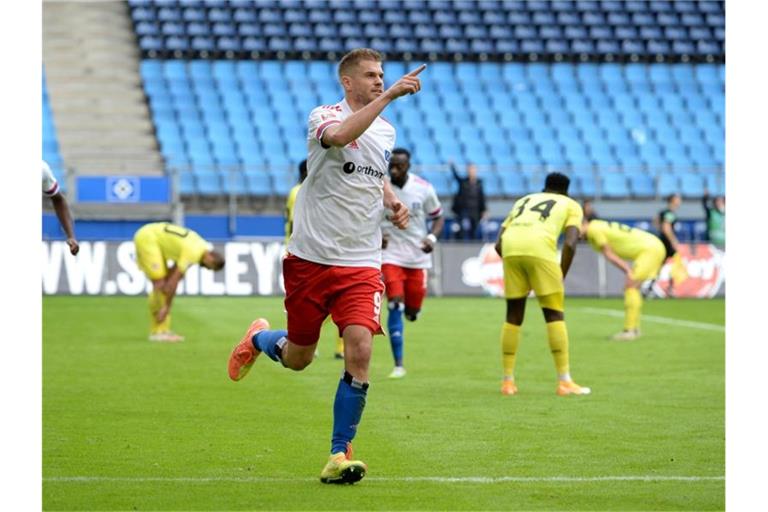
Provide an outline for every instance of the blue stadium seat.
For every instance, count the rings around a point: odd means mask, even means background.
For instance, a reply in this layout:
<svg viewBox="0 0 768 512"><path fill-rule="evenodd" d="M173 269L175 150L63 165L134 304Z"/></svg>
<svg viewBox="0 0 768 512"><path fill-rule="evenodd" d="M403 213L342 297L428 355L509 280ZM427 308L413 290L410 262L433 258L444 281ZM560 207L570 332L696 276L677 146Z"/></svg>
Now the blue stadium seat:
<svg viewBox="0 0 768 512"><path fill-rule="evenodd" d="M650 175L640 174L633 174L628 177L631 195L636 198L650 198L655 196L656 192L653 179Z"/></svg>
<svg viewBox="0 0 768 512"><path fill-rule="evenodd" d="M250 170L246 170L245 175L247 182L247 189L250 194L254 196L268 196L272 195L272 181L270 175L263 171L259 170L254 171Z"/></svg>
<svg viewBox="0 0 768 512"><path fill-rule="evenodd" d="M692 172L685 172L679 175L681 191L680 192L685 197L701 197L704 193L705 186L703 176Z"/></svg>
<svg viewBox="0 0 768 512"><path fill-rule="evenodd" d="M501 192L508 197L519 197L531 193L527 181L523 175L517 172L505 172L500 175L501 183Z"/></svg>
<svg viewBox="0 0 768 512"><path fill-rule="evenodd" d="M627 182L627 179L625 175L620 173L609 173L611 172L602 175L601 192L602 196L610 198L617 198L628 197L630 193Z"/></svg>
<svg viewBox="0 0 768 512"><path fill-rule="evenodd" d="M445 197L454 194L455 190L454 181L450 173L443 171L439 171L423 170L417 174L419 174L433 186L438 196Z"/></svg>
<svg viewBox="0 0 768 512"><path fill-rule="evenodd" d="M705 182L705 186L710 195L714 196L721 195L725 195L725 183L724 176L720 173L713 174L708 174L704 176Z"/></svg>
<svg viewBox="0 0 768 512"><path fill-rule="evenodd" d="M658 175L657 188L658 195L662 197L681 192L678 176L674 174L665 173Z"/></svg>

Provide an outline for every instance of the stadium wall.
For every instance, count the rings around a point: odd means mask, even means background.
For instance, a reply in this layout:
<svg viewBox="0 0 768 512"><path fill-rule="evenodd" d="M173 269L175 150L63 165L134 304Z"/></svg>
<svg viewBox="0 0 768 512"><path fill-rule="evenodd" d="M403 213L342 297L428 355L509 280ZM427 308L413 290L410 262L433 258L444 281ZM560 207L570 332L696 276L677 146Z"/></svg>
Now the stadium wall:
<svg viewBox="0 0 768 512"><path fill-rule="evenodd" d="M151 289L151 285L136 265L134 242L95 241L82 243L77 257L72 257L65 242L42 242L43 256L42 290L44 295L141 295ZM257 241L216 243L215 247L225 255L227 263L223 271L217 273L195 266L190 268L179 286L178 295L233 296L279 296L283 295L281 260L285 250L282 237ZM501 261L489 243L439 244L435 254L435 266L429 278L430 293L434 295L501 296L504 290ZM725 295L725 254L709 244L684 244L681 252L690 277L675 288L674 296L702 298ZM582 244L577 253L565 283L567 294L573 296L622 296L624 275L587 246ZM663 297L669 294L670 268L665 265L650 291L656 296Z"/></svg>

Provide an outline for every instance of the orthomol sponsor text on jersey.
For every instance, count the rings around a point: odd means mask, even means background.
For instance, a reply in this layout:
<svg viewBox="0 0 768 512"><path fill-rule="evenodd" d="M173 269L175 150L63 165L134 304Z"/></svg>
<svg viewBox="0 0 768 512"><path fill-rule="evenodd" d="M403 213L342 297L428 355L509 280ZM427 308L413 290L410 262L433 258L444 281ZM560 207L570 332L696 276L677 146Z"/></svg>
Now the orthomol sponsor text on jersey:
<svg viewBox="0 0 768 512"><path fill-rule="evenodd" d="M362 166L351 161L343 163L342 169L344 173L348 174L352 174L356 172L362 174L375 177L381 179L385 176L385 173L376 169L369 165Z"/></svg>

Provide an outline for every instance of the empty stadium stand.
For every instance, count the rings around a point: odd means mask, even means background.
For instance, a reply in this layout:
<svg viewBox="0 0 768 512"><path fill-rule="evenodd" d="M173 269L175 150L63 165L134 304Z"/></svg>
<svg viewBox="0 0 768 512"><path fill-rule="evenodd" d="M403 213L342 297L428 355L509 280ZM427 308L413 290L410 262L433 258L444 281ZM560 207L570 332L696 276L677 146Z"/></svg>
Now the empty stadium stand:
<svg viewBox="0 0 768 512"><path fill-rule="evenodd" d="M512 195L529 187L530 176L547 169L566 169L574 175L577 195L603 194L609 197L652 197L684 182L694 196L700 196L706 181L712 194L722 191L724 120L723 66L718 64L509 63L435 62L423 74L423 88L420 95L393 103L387 113L398 128L398 144L412 149L414 164L435 167L453 161L459 164L473 162L488 169L485 181L491 195ZM312 107L340 100L332 61L144 60L141 71L157 129L157 137L168 166L191 172L182 182L182 194L221 194L231 179L238 192L265 195L284 192L295 175L295 165L306 156L306 118ZM385 77L400 77L407 69L407 62L385 62ZM432 174L440 193L450 194L452 182ZM272 188L262 178L257 185L254 177L270 172ZM520 182L503 176L512 171L520 171Z"/></svg>
<svg viewBox="0 0 768 512"><path fill-rule="evenodd" d="M665 1L579 0L575 1L515 0L239 0L173 1L129 0L141 50L148 58L283 58L332 59L352 48L364 46L376 48L394 59L465 59L616 61L718 62L724 59L724 6L722 1Z"/></svg>
<svg viewBox="0 0 768 512"><path fill-rule="evenodd" d="M574 195L613 198L651 198L678 190L690 197L724 192L724 4L716 1L539 1L355 0L157 1L129 0L129 7L143 59L140 70L166 169L179 171L182 195L216 196L227 192L258 197L285 194L295 179L295 165L306 156L306 117L313 106L338 102L341 95L335 75L335 61L346 50L363 45L386 52L385 79L389 84L421 60L429 61L420 94L394 103L386 112L398 129L398 144L412 149L414 162L443 195L451 195L454 183L444 168L447 162L479 164L488 195L513 197L538 186L545 171L565 169L573 178Z"/></svg>

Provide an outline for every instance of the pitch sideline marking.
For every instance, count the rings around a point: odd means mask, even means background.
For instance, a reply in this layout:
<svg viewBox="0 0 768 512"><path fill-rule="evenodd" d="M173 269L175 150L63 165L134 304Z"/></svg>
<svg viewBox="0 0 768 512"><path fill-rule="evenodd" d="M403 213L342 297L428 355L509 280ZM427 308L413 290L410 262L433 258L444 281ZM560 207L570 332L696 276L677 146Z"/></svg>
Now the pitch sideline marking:
<svg viewBox="0 0 768 512"><path fill-rule="evenodd" d="M494 477L481 477L477 476L463 477L445 477L435 476L413 477L368 477L365 481L380 482L407 482L448 483L467 483L490 484L510 482L517 483L539 483L544 482L581 483L615 481L638 482L657 482L672 481L691 482L714 481L725 481L725 476L684 476L638 475L636 476L606 476L584 477L555 476L549 477L514 477L510 476ZM60 476L58 477L43 477L44 482L94 483L105 482L122 482L133 483L154 482L187 483L230 482L237 483L284 482L317 482L317 478L242 477L118 477L96 476Z"/></svg>
<svg viewBox="0 0 768 512"><path fill-rule="evenodd" d="M642 314L641 319L644 321L649 321L664 324L695 328L721 332L725 332L725 326L715 324L685 320L681 320L659 316ZM623 318L625 312L617 310L604 308L580 307L572 309L574 310Z"/></svg>

